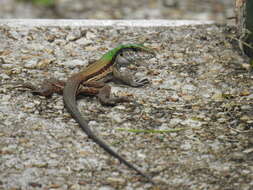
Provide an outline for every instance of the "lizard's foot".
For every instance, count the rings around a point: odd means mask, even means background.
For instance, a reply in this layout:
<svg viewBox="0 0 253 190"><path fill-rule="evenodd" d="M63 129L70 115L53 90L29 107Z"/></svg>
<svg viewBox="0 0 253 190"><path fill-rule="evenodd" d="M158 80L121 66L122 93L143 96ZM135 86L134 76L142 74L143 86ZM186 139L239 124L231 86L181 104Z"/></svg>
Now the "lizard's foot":
<svg viewBox="0 0 253 190"><path fill-rule="evenodd" d="M132 87L137 87L144 86L144 85L149 83L149 80L147 78L143 78L141 79L136 79L131 81L130 84Z"/></svg>

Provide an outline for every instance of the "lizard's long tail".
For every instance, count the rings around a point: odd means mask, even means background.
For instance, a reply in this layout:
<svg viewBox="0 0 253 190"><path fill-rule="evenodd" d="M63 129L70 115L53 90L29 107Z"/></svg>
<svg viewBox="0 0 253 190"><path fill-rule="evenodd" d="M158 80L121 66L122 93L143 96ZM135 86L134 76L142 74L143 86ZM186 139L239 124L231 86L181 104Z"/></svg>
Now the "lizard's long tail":
<svg viewBox="0 0 253 190"><path fill-rule="evenodd" d="M154 183L150 177L145 174L136 167L127 161L118 154L113 150L104 142L93 133L88 125L86 120L82 117L80 112L77 107L76 102L76 93L80 83L80 81L74 80L68 80L65 87L63 92L64 102L67 109L71 114L74 119L78 122L81 128L88 136L90 138L107 152L116 158L130 168L134 170L140 175L144 177L150 182L154 185Z"/></svg>

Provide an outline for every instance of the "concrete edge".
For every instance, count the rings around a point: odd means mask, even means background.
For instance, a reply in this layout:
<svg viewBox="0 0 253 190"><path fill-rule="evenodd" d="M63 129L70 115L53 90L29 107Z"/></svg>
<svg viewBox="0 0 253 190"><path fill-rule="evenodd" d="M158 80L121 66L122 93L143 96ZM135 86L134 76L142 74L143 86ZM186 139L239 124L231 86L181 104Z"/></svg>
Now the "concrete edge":
<svg viewBox="0 0 253 190"><path fill-rule="evenodd" d="M2 25L6 25L12 27L27 27L46 26L50 26L67 27L65 26L74 27L83 27L81 26L89 27L87 26L94 27L102 27L113 26L134 27L173 27L177 26L194 25L203 25L216 23L214 21L196 20L165 20L161 19L149 20L107 20L85 19L0 19L0 26Z"/></svg>

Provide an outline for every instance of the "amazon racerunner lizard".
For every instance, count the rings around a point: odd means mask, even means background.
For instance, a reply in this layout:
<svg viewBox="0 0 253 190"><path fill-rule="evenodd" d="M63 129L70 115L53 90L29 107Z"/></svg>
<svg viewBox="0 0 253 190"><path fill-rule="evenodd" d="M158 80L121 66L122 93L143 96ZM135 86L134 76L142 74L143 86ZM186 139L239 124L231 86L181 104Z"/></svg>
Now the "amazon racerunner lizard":
<svg viewBox="0 0 253 190"><path fill-rule="evenodd" d="M36 87L29 83L26 83L20 86L31 89L36 94L44 96L50 96L54 93L63 94L65 106L72 116L80 126L81 128L87 135L90 138L107 152L130 168L136 171L140 175L146 178L149 182L154 183L151 178L136 167L127 161L112 149L92 132L86 120L82 116L76 104L76 96L80 94L96 95L102 104L113 105L119 102L128 101L125 97L114 98L110 98L111 87L104 83L113 78L133 87L139 87L148 83L147 79L136 80L130 73L123 72L119 69L122 65L129 64L136 59L142 59L141 55L135 56L143 52L144 59L148 55L154 55L154 50L139 44L127 44L125 45L120 45L104 54L99 60L89 65L82 71L71 76L66 82L55 79L45 80L41 87L41 88Z"/></svg>

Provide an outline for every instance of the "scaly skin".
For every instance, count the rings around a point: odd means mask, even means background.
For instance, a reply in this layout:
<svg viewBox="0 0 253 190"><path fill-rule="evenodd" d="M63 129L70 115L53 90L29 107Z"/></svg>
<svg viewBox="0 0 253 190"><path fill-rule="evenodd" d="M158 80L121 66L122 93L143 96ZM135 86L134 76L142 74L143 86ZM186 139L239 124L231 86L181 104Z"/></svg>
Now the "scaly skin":
<svg viewBox="0 0 253 190"><path fill-rule="evenodd" d="M129 44L125 45L121 45L113 49L102 56L102 58L97 61L86 68L82 71L70 77L67 81L64 88L63 93L64 102L67 109L71 114L73 118L77 121L82 129L88 136L90 138L95 142L107 152L130 168L135 170L138 174L146 178L149 182L154 183L150 178L150 177L145 174L136 167L127 161L117 153L113 150L104 142L93 133L88 125L86 120L82 116L76 105L76 95L78 91L80 84L87 81L96 81L100 79L105 77L113 72L114 67L116 63L116 56L125 50L142 51L152 52L152 50L141 45L135 44Z"/></svg>

